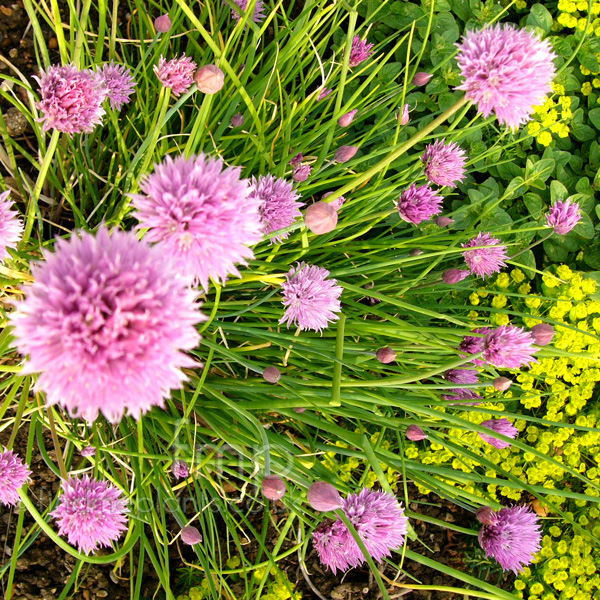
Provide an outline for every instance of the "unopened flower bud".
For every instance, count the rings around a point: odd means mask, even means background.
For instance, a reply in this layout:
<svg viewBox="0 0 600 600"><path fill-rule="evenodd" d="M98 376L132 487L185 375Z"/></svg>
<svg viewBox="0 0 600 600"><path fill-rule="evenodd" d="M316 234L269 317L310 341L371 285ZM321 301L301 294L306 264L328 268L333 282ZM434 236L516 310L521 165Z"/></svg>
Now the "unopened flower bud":
<svg viewBox="0 0 600 600"><path fill-rule="evenodd" d="M422 255L424 253L421 249L417 248L415 248L409 251L409 255L413 257Z"/></svg>
<svg viewBox="0 0 600 600"><path fill-rule="evenodd" d="M341 127L348 127L353 121L355 116L358 111L356 110L352 110L342 116L338 119L338 125Z"/></svg>
<svg viewBox="0 0 600 600"><path fill-rule="evenodd" d="M405 104L402 109L402 111L399 116L401 125L405 125L409 123L410 119L409 112L409 105Z"/></svg>
<svg viewBox="0 0 600 600"><path fill-rule="evenodd" d="M244 123L244 118L242 114L236 114L232 116L230 123L233 128L239 127L243 125Z"/></svg>
<svg viewBox="0 0 600 600"><path fill-rule="evenodd" d="M302 163L303 159L303 153L301 152L293 156L291 160L290 158L289 164L294 167Z"/></svg>
<svg viewBox="0 0 600 600"><path fill-rule="evenodd" d="M383 364L388 364L394 362L396 359L396 352L392 348L388 347L383 347L376 351L376 358Z"/></svg>
<svg viewBox="0 0 600 600"><path fill-rule="evenodd" d="M87 446L82 449L80 453L82 457L89 457L94 456L96 452L95 448L91 446Z"/></svg>
<svg viewBox="0 0 600 600"><path fill-rule="evenodd" d="M203 65L195 73L194 77L198 90L206 94L215 94L223 88L224 82L224 74L222 70L215 65Z"/></svg>
<svg viewBox="0 0 600 600"><path fill-rule="evenodd" d="M311 232L318 235L328 233L334 230L338 221L338 217L336 209L331 204L321 201L319 201L307 208L304 220L305 224Z"/></svg>
<svg viewBox="0 0 600 600"><path fill-rule="evenodd" d="M308 490L308 501L315 510L322 512L326 512L335 510L342 507L342 499L337 489L329 483L323 481L319 481L312 484Z"/></svg>
<svg viewBox="0 0 600 600"><path fill-rule="evenodd" d="M306 408L304 407L296 407L292 409L298 414L301 414L306 411Z"/></svg>
<svg viewBox="0 0 600 600"><path fill-rule="evenodd" d="M155 18L154 24L156 31L160 33L165 33L170 30L172 26L172 22L167 14Z"/></svg>
<svg viewBox="0 0 600 600"><path fill-rule="evenodd" d="M332 206L333 206L336 211L340 211L339 210L345 202L347 200L342 196L340 196L328 203ZM324 200L334 192L328 192L322 195L322 200Z"/></svg>
<svg viewBox="0 0 600 600"><path fill-rule="evenodd" d="M454 219L448 218L450 217L441 216L436 219L436 224L440 227L446 227L454 223Z"/></svg>
<svg viewBox="0 0 600 600"><path fill-rule="evenodd" d="M469 270L449 269L444 271L442 275L442 279L444 283L452 285L457 283L469 276L470 272Z"/></svg>
<svg viewBox="0 0 600 600"><path fill-rule="evenodd" d="M428 437L421 428L416 425L409 425L406 431L406 436L409 440L414 441L419 441Z"/></svg>
<svg viewBox="0 0 600 600"><path fill-rule="evenodd" d="M551 325L542 323L534 326L531 330L531 334L536 345L543 346L550 344L554 336L554 329Z"/></svg>
<svg viewBox="0 0 600 600"><path fill-rule="evenodd" d="M348 146L344 145L339 147L336 152L334 157L334 161L340 163L344 163L350 160L355 156L358 151L359 147L357 146Z"/></svg>
<svg viewBox="0 0 600 600"><path fill-rule="evenodd" d="M312 167L308 164L300 164L294 167L292 175L292 179L297 182L303 182L307 180L311 173Z"/></svg>
<svg viewBox="0 0 600 600"><path fill-rule="evenodd" d="M513 382L509 379L505 377L499 377L494 380L493 385L494 388L499 391L504 391L508 390L511 386Z"/></svg>
<svg viewBox="0 0 600 600"><path fill-rule="evenodd" d="M268 475L262 480L261 488L263 495L270 500L274 501L279 500L285 495L287 489L285 481L280 477L276 475Z"/></svg>
<svg viewBox="0 0 600 600"><path fill-rule="evenodd" d="M202 535L196 527L190 526L186 526L181 531L181 539L185 544L192 545L202 542Z"/></svg>
<svg viewBox="0 0 600 600"><path fill-rule="evenodd" d="M416 86L424 86L429 82L433 75L429 73L425 72L417 72L413 78L411 83Z"/></svg>
<svg viewBox="0 0 600 600"><path fill-rule="evenodd" d="M263 374L263 378L268 382L274 384L278 383L281 377L281 374L278 368L274 366L269 366L264 369Z"/></svg>
<svg viewBox="0 0 600 600"><path fill-rule="evenodd" d="M495 511L490 507L485 506L480 508L479 508L476 514L477 518L482 524L487 525L494 525L497 521L497 516Z"/></svg>

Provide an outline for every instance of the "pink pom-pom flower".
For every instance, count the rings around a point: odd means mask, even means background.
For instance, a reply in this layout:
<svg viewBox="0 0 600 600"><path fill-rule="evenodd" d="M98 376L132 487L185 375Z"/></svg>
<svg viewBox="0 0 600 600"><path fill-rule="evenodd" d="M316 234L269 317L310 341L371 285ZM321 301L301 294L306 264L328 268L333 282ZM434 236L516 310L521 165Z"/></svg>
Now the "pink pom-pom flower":
<svg viewBox="0 0 600 600"><path fill-rule="evenodd" d="M10 192L8 190L0 194L0 264L2 264L8 256L7 248L16 249L18 242L22 239L23 224L19 216L19 212L14 209L14 205L9 199Z"/></svg>
<svg viewBox="0 0 600 600"><path fill-rule="evenodd" d="M210 278L224 283L229 274L240 276L235 263L244 264L255 255L250 247L262 238L260 212L261 200L252 190L249 180L239 178L242 170L237 167L225 167L221 158L212 158L201 154L187 158L183 155L173 159L169 156L139 183L143 195L132 194L132 205L137 210L133 213L139 222L138 229L147 230L146 238L151 242L161 242L163 253L174 260L179 271L186 279L198 282L207 291Z"/></svg>
<svg viewBox="0 0 600 600"><path fill-rule="evenodd" d="M468 31L458 45L459 51L456 58L464 81L457 89L464 90L467 98L477 105L479 112L486 118L494 111L500 123L514 129L529 120L535 106L543 103L545 97L551 90L551 83L555 75L556 69L553 61L556 57L547 40L541 41L536 34L509 24L497 24L478 31Z"/></svg>
<svg viewBox="0 0 600 600"><path fill-rule="evenodd" d="M174 96L178 96L188 91L194 82L194 76L198 65L189 57L182 53L182 56L168 61L161 56L158 65L154 65L154 71L163 86L171 89Z"/></svg>
<svg viewBox="0 0 600 600"><path fill-rule="evenodd" d="M24 289L25 299L16 303L16 311L10 315L14 330L16 348L26 357L23 373L39 373L37 389L46 393L47 405L60 404L73 416L93 422L101 411L111 423L118 423L126 411L136 419L154 406L162 406L171 389L179 388L187 378L180 368L197 366L196 361L183 353L196 347L200 338L194 325L205 319L198 309L196 295L181 278L175 277L173 266L160 247L151 248L134 233L115 232L111 235L103 227L95 236L89 233L58 241L55 253L45 252L43 261L33 265L34 283Z"/></svg>

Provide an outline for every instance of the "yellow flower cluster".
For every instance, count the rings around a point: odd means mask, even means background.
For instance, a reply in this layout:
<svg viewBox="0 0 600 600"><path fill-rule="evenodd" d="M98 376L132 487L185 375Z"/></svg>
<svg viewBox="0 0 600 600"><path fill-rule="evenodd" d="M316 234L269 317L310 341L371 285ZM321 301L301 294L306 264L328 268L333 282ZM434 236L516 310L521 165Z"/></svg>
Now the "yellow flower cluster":
<svg viewBox="0 0 600 600"><path fill-rule="evenodd" d="M591 9L590 22L588 27L588 2L584 0L559 0L557 8L560 12L555 23L553 25L553 29L557 31L564 28L571 29L576 29L583 32L587 31L588 34L593 34L600 37L600 18L597 17L600 15L600 0L592 0Z"/></svg>
<svg viewBox="0 0 600 600"><path fill-rule="evenodd" d="M482 441L476 433L454 428L448 433L460 444L483 453L486 459L527 483L552 489L563 489L571 477L561 465L565 465L581 473L594 483L600 484L600 472L595 466L600 458L600 433L597 416L591 412L585 413L600 377L600 302L590 297L596 293L597 285L595 281L571 270L566 264L543 273L543 295L531 295L531 287L520 268L498 275L493 285L471 294L470 301L473 306L484 305L532 315L524 318L524 324L530 328L547 317L564 325L557 325L553 346L557 350L554 356L541 358L526 371L515 372L513 377L523 390L513 395L512 389L503 394L492 388L486 389L486 398L494 403L480 405L498 411L505 410L502 401L517 396L524 409L539 418L557 423L556 427L538 426L519 419L515 424L520 432L519 438L539 453L552 458L554 462L539 459L532 451L524 453L515 447L499 450ZM428 464L442 465L466 472L476 470L481 473L484 468L476 461L466 459L439 445L410 444L405 451L407 457ZM461 484L461 488L476 495L519 500L523 492L502 484L490 484L484 489L469 483ZM471 311L478 325L500 326L509 322L508 314L501 312L487 313ZM463 413L462 417L477 424L491 416L479 413ZM582 486L582 493L598 496L598 491L590 486ZM564 504L565 498L553 495L550 500L558 505ZM496 478L496 470L488 469L484 476ZM590 431L563 426L566 424L587 427ZM481 323L481 316L485 314L489 323Z"/></svg>
<svg viewBox="0 0 600 600"><path fill-rule="evenodd" d="M536 138L538 143L544 146L548 146L552 141L553 137L553 133L562 138L568 137L570 129L567 123L572 119L573 115L571 108L572 101L570 97L565 94L564 86L560 84L554 83L552 85L556 98L548 97L542 105L534 107L534 113L535 119L529 122L528 127L528 133Z"/></svg>
<svg viewBox="0 0 600 600"><path fill-rule="evenodd" d="M321 463L329 470L333 473L337 473L341 480L348 483L354 480L357 474L364 472L368 465L364 459L360 459L356 457L349 457L345 458L334 451L331 451L326 453ZM385 474L389 484L395 490L397 490L399 474L394 468L389 467L384 463L380 461L380 467ZM364 481L364 486L371 488L379 481L375 471L369 470ZM388 440L384 440L377 446L382 449L387 450L391 449L391 444ZM378 443L379 437L379 431L371 436L371 442L375 447ZM340 448L349 448L348 444L337 440L335 445ZM362 431L357 429L356 433L362 433Z"/></svg>
<svg viewBox="0 0 600 600"><path fill-rule="evenodd" d="M596 600L600 595L600 551L587 539L579 535L574 535L568 530L563 531L559 526L551 526L548 534L544 536L540 553L534 570L527 568L514 583L518 596L522 598L526 597L530 600L561 600L565 599L582 600ZM600 533L599 510L595 507L588 511L588 516L582 514L578 519L579 523L591 528L596 536ZM529 596L524 596L526 589ZM568 514L573 519L573 513Z"/></svg>

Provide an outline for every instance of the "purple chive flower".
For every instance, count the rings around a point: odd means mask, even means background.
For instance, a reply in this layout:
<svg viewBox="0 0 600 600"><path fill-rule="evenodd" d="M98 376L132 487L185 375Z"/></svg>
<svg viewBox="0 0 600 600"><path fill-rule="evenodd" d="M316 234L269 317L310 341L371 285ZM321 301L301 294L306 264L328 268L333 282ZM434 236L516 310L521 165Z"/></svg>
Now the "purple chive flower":
<svg viewBox="0 0 600 600"><path fill-rule="evenodd" d="M291 158L288 164L294 167L299 165L302 163L303 159L303 153L301 152Z"/></svg>
<svg viewBox="0 0 600 600"><path fill-rule="evenodd" d="M288 326L292 324L297 326L302 330L308 330L320 331L339 318L335 313L342 311L339 299L343 290L337 283L336 279L326 279L331 273L326 269L304 263L300 263L286 274L286 282L282 284L283 292L283 304L286 309L282 318L279 322Z"/></svg>
<svg viewBox="0 0 600 600"><path fill-rule="evenodd" d="M451 285L458 283L463 280L470 275L470 271L466 270L454 269L449 269L444 271L442 275L442 279L444 283Z"/></svg>
<svg viewBox="0 0 600 600"><path fill-rule="evenodd" d="M178 96L188 91L194 82L194 77L197 65L191 58L183 55L179 58L172 59L168 61L161 56L158 65L154 65L154 71L163 86L171 89L174 96Z"/></svg>
<svg viewBox="0 0 600 600"><path fill-rule="evenodd" d="M449 402L459 404L467 404L476 405L481 402L477 402L482 399L480 395L473 390L468 388L457 388L455 389L451 389L452 394L443 395L443 399ZM474 402L467 402L471 400L477 400Z"/></svg>
<svg viewBox="0 0 600 600"><path fill-rule="evenodd" d="M254 5L254 9L252 19L256 23L261 23L265 18L263 0L256 0ZM239 8L243 13L245 13L251 0L232 0ZM241 17L238 11L231 9L231 13L232 17L235 21L239 21Z"/></svg>
<svg viewBox="0 0 600 600"><path fill-rule="evenodd" d="M447 381L464 385L474 384L478 383L478 371L473 369L450 369L444 373L443 377Z"/></svg>
<svg viewBox="0 0 600 600"><path fill-rule="evenodd" d="M252 177L252 186L251 197L259 200L259 211L263 234L267 235L273 232L290 226L297 218L302 216L300 209L304 204L298 201L301 197L294 189L292 184L282 179L269 174L265 176L259 176L258 180ZM271 243L279 242L289 237L289 231L271 238Z"/></svg>
<svg viewBox="0 0 600 600"><path fill-rule="evenodd" d="M486 118L494 111L500 123L514 129L529 120L533 107L542 103L544 98L551 90L551 83L555 75L554 54L548 41L539 39L537 35L509 24L498 24L478 31L467 32L458 46L459 52L456 58L464 81L457 89L464 90L467 98L477 105L479 112Z"/></svg>
<svg viewBox="0 0 600 600"><path fill-rule="evenodd" d="M580 205L568 199L564 201L557 200L550 208L546 216L547 227L552 227L557 235L565 235L574 228L581 219Z"/></svg>
<svg viewBox="0 0 600 600"><path fill-rule="evenodd" d="M101 122L105 111L102 105L106 96L106 92L103 86L93 73L88 70L79 71L72 65L64 66L51 66L40 78L34 77L40 86L41 100L35 106L45 114L38 120L43 123L43 130L56 129L61 132L71 135L75 133L89 133Z"/></svg>
<svg viewBox="0 0 600 600"><path fill-rule="evenodd" d="M408 519L404 514L404 510L393 495L380 491L373 491L365 487L360 493L352 494L342 500L342 509L361 539L372 558L378 562L391 555L391 551L403 546L408 528ZM338 570L343 572L351 568L364 564L366 560L361 550L343 521L338 516L336 520L329 519L320 524L313 533L313 541L321 562L335 574Z"/></svg>
<svg viewBox="0 0 600 600"><path fill-rule="evenodd" d="M355 109L348 112L341 116L338 120L338 125L341 127L348 127L353 121L358 110L356 109Z"/></svg>
<svg viewBox="0 0 600 600"><path fill-rule="evenodd" d="M479 533L479 542L488 557L494 558L502 567L505 571L510 570L518 575L526 565L531 564L537 552L541 549L542 531L536 514L526 506L513 506L500 509L491 519L491 524L484 524Z"/></svg>
<svg viewBox="0 0 600 600"><path fill-rule="evenodd" d="M439 213L442 207L443 198L434 190L428 185L418 186L412 184L403 191L396 205L400 218L407 222L418 224L429 219Z"/></svg>
<svg viewBox="0 0 600 600"><path fill-rule="evenodd" d="M292 179L297 182L302 182L306 181L312 172L312 168L309 164L303 163L304 164L299 164L294 167L292 175Z"/></svg>
<svg viewBox="0 0 600 600"><path fill-rule="evenodd" d="M446 143L445 140L439 140L425 147L425 151L421 157L421 160L425 166L425 176L433 183L440 186L456 187L456 183L464 181L465 175L465 171L466 155L463 149L453 142Z"/></svg>
<svg viewBox="0 0 600 600"><path fill-rule="evenodd" d="M538 351L534 346L535 341L531 333L521 328L511 325L505 325L487 332L483 341L483 359L492 365L498 368L516 369L532 362L537 362L532 355Z"/></svg>
<svg viewBox="0 0 600 600"><path fill-rule="evenodd" d="M178 269L185 278L199 283L206 291L209 286L209 278L224 282L229 274L240 276L235 263L246 264L246 259L252 259L254 255L250 246L261 240L260 199L253 192L249 180L240 179L241 168L235 167L225 167L221 159L200 155L186 158L182 155L174 159L168 155L162 163L154 166L154 172L140 181L140 189L146 195L132 194L132 204L136 210L134 215L140 223L137 228L147 230L146 238L151 242L161 242L164 254L173 258Z"/></svg>
<svg viewBox="0 0 600 600"><path fill-rule="evenodd" d="M96 453L96 448L92 446L86 446L81 450L80 455L83 457L91 457L95 455Z"/></svg>
<svg viewBox="0 0 600 600"><path fill-rule="evenodd" d="M105 64L96 71L96 77L104 88L112 109L116 110L120 110L123 105L130 102L130 97L134 90L136 83L133 79L130 69L122 65L118 65L112 62Z"/></svg>
<svg viewBox="0 0 600 600"><path fill-rule="evenodd" d="M101 547L109 547L113 541L117 540L127 528L127 499L122 497L122 491L107 481L93 480L88 474L80 478L70 477L67 481L63 480L62 487L63 494L60 499L60 504L50 515L57 520L59 528L59 535L67 537L69 543L77 546L78 550L88 555Z"/></svg>
<svg viewBox="0 0 600 600"><path fill-rule="evenodd" d="M4 505L13 506L19 502L20 498L18 491L30 478L31 472L26 463L17 454L10 450L5 450L0 453L0 503Z"/></svg>
<svg viewBox="0 0 600 600"><path fill-rule="evenodd" d="M173 462L171 468L171 473L175 479L186 479L189 475L189 468L186 462L183 460L178 459Z"/></svg>
<svg viewBox="0 0 600 600"><path fill-rule="evenodd" d="M480 426L488 428L492 431L511 438L516 438L518 434L518 430L507 419L503 418L501 419L494 419L483 421ZM480 438L491 445L499 449L510 447L511 444L502 440L498 439L492 435L481 433L479 433Z"/></svg>
<svg viewBox="0 0 600 600"><path fill-rule="evenodd" d="M14 205L9 199L10 191L0 192L0 264L2 264L8 256L7 248L16 249L18 243L21 239L23 230L23 224L19 216L19 212L14 209Z"/></svg>
<svg viewBox="0 0 600 600"><path fill-rule="evenodd" d="M317 101L321 101L327 98L333 91L333 89L332 89L325 87L321 88L317 97Z"/></svg>
<svg viewBox="0 0 600 600"><path fill-rule="evenodd" d="M411 441L420 441L428 437L424 432L419 426L413 424L408 426L406 432L406 437Z"/></svg>
<svg viewBox="0 0 600 600"><path fill-rule="evenodd" d="M46 393L47 405L58 404L67 409L70 415L93 422L101 411L112 424L118 423L126 411L136 419L155 405L162 406L171 389L179 388L187 378L180 368L198 366L194 360L182 352L196 348L200 338L194 325L205 319L198 309L193 291L187 287L184 280L173 275L173 268L162 247L151 248L133 232L116 231L111 235L102 227L95 236L87 232L56 243L56 253L44 252L44 261L33 265L34 283L24 289L25 299L16 303L16 311L10 315L14 330L16 348L27 358L22 373L39 373L37 388Z"/></svg>
<svg viewBox="0 0 600 600"><path fill-rule="evenodd" d="M353 38L349 61L349 67L355 67L370 57L373 53L372 49L374 45L366 40L362 40L358 35Z"/></svg>
<svg viewBox="0 0 600 600"><path fill-rule="evenodd" d="M477 354L483 351L484 339L483 335L481 336L465 336L459 345L459 349L461 356L465 357L469 355ZM486 334L491 330L488 328L476 328L472 333L482 334ZM474 359L470 362L478 366L485 366L485 361L480 359Z"/></svg>
<svg viewBox="0 0 600 600"><path fill-rule="evenodd" d="M463 256L468 267L472 274L484 278L500 271L502 267L506 267L505 259L508 258L506 248L499 239L493 237L487 233L480 233L467 242L462 244L462 248L476 248L472 250L467 250L463 252ZM475 247L484 246L480 248Z"/></svg>

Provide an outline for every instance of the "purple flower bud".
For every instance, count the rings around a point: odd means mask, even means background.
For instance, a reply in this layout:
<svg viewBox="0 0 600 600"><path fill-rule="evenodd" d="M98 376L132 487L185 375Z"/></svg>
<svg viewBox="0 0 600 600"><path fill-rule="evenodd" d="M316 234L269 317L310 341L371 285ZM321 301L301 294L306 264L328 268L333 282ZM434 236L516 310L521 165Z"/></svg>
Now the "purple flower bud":
<svg viewBox="0 0 600 600"><path fill-rule="evenodd" d="M303 182L307 180L310 175L312 171L312 167L308 164L300 164L295 166L292 174L292 179L297 182Z"/></svg>
<svg viewBox="0 0 600 600"><path fill-rule="evenodd" d="M539 346L545 346L551 343L555 333L554 329L551 325L542 323L543 324L538 324L533 327L530 332L533 338L535 343Z"/></svg>
<svg viewBox="0 0 600 600"><path fill-rule="evenodd" d="M171 467L171 472L173 476L177 479L183 479L189 477L189 468L187 464L184 460L175 460Z"/></svg>
<svg viewBox="0 0 600 600"><path fill-rule="evenodd" d="M88 446L84 448L83 448L80 453L82 457L89 457L94 456L96 452L96 448L92 446Z"/></svg>
<svg viewBox="0 0 600 600"><path fill-rule="evenodd" d="M334 157L334 161L340 163L344 163L352 159L356 154L359 148L358 146L348 146L344 145L339 147L336 152Z"/></svg>
<svg viewBox="0 0 600 600"><path fill-rule="evenodd" d="M296 166L302 163L303 159L303 153L301 152L292 157L292 158L289 162L290 165L295 167Z"/></svg>
<svg viewBox="0 0 600 600"><path fill-rule="evenodd" d="M190 545L194 545L202 542L203 537L197 528L192 526L186 526L181 531L181 540L186 544Z"/></svg>
<svg viewBox="0 0 600 600"><path fill-rule="evenodd" d="M210 64L201 66L195 73L194 77L198 90L203 93L210 95L215 94L223 88L224 82L224 74L222 70L215 65Z"/></svg>
<svg viewBox="0 0 600 600"><path fill-rule="evenodd" d="M414 441L419 441L428 437L421 428L416 425L409 425L406 431L406 436L409 440Z"/></svg>
<svg viewBox="0 0 600 600"><path fill-rule="evenodd" d="M170 19L168 13L155 19L154 24L156 31L160 33L165 33L169 31L172 27L172 23Z"/></svg>
<svg viewBox="0 0 600 600"><path fill-rule="evenodd" d="M376 351L376 358L383 364L388 364L394 362L396 359L396 352L392 348L388 347L383 347Z"/></svg>
<svg viewBox="0 0 600 600"><path fill-rule="evenodd" d="M317 99L317 101L321 101L328 97L333 91L333 89L326 88L322 88L319 93Z"/></svg>
<svg viewBox="0 0 600 600"><path fill-rule="evenodd" d="M470 275L470 270L451 269L447 269L442 275L442 279L444 283L452 285L457 283L461 281Z"/></svg>
<svg viewBox="0 0 600 600"><path fill-rule="evenodd" d="M305 224L310 231L317 235L328 233L334 230L338 221L338 216L335 207L328 203L319 201L307 208L304 220Z"/></svg>
<svg viewBox="0 0 600 600"><path fill-rule="evenodd" d="M264 379L268 382L274 384L278 383L281 377L281 374L278 368L274 366L269 366L264 369L263 374Z"/></svg>
<svg viewBox="0 0 600 600"><path fill-rule="evenodd" d="M276 501L281 499L287 491L286 483L282 478L276 475L268 475L262 480L261 488L263 495L270 500Z"/></svg>
<svg viewBox="0 0 600 600"><path fill-rule="evenodd" d="M239 127L243 125L244 123L244 118L242 114L236 114L232 116L230 123L233 128Z"/></svg>
<svg viewBox="0 0 600 600"><path fill-rule="evenodd" d="M306 411L306 408L304 407L296 407L298 408L293 408L294 412L298 413L296 414L301 414Z"/></svg>
<svg viewBox="0 0 600 600"><path fill-rule="evenodd" d="M446 227L450 225L455 222L454 219L448 218L450 217L441 216L436 219L436 224L440 227Z"/></svg>
<svg viewBox="0 0 600 600"><path fill-rule="evenodd" d="M505 377L499 377L494 380L493 385L494 388L499 391L504 391L508 390L511 386L513 382L509 379Z"/></svg>
<svg viewBox="0 0 600 600"><path fill-rule="evenodd" d="M338 125L341 127L348 127L353 121L355 116L358 111L356 109L350 111L342 116L338 119Z"/></svg>
<svg viewBox="0 0 600 600"><path fill-rule="evenodd" d="M401 125L405 125L409 123L410 119L409 112L409 105L405 104L402 109L402 111L399 115Z"/></svg>
<svg viewBox="0 0 600 600"><path fill-rule="evenodd" d="M433 75L429 73L425 72L417 72L413 78L411 84L417 86L424 86L429 82Z"/></svg>
<svg viewBox="0 0 600 600"><path fill-rule="evenodd" d="M334 207L337 212L342 207L346 200L343 196L341 196L337 198L328 203ZM324 200L334 192L328 192L322 195L322 200Z"/></svg>
<svg viewBox="0 0 600 600"><path fill-rule="evenodd" d="M415 248L409 251L409 255L413 257L422 255L424 253L421 249L417 248Z"/></svg>
<svg viewBox="0 0 600 600"><path fill-rule="evenodd" d="M487 525L493 525L497 522L498 518L496 512L490 507L485 506L480 508L479 508L476 514L477 518L482 524Z"/></svg>
<svg viewBox="0 0 600 600"><path fill-rule="evenodd" d="M322 512L332 511L342 507L343 503L341 496L335 487L328 483L323 481L319 481L314 483L309 487L307 496L309 504L316 510Z"/></svg>

